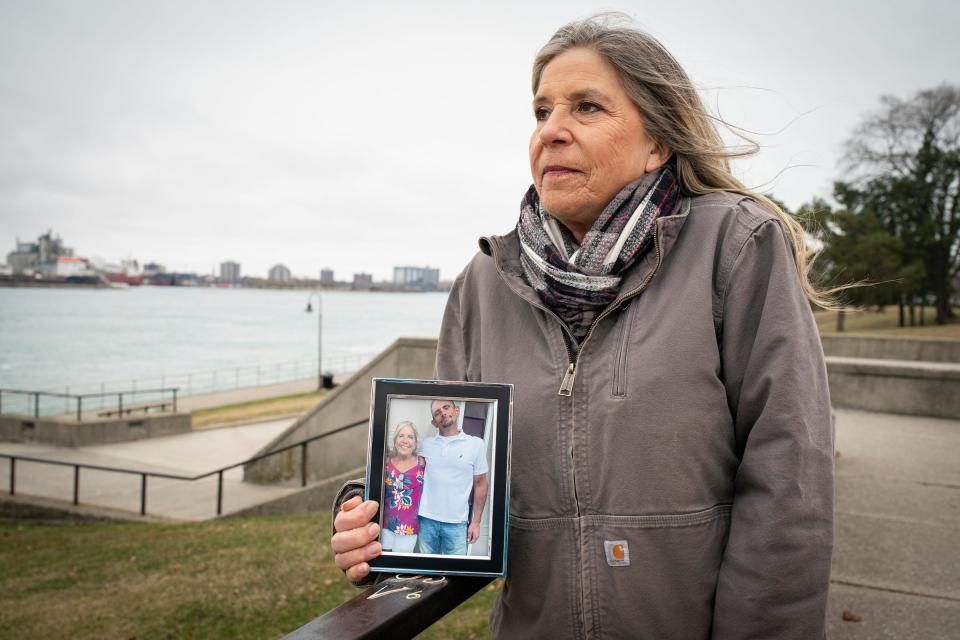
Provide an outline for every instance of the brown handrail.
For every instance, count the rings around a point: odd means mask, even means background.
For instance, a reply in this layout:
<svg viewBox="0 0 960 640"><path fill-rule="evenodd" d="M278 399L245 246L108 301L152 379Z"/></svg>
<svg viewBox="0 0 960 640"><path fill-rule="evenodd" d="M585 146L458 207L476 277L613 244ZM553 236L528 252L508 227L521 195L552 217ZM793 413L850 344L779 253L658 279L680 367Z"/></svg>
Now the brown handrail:
<svg viewBox="0 0 960 640"><path fill-rule="evenodd" d="M352 599L285 636L285 640L352 640L382 638L400 639L412 638L451 611L492 581L492 578L464 576L412 576L396 575L367 589Z"/></svg>

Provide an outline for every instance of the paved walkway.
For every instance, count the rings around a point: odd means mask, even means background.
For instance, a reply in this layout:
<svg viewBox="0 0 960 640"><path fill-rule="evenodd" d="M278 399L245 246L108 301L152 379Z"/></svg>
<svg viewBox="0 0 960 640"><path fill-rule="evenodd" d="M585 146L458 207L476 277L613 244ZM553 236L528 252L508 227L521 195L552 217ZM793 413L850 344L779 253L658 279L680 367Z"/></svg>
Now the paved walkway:
<svg viewBox="0 0 960 640"><path fill-rule="evenodd" d="M868 640L937 639L960 638L960 421L837 410L837 465L836 541L829 606L828 629L830 639ZM842 621L844 610L862 617L860 622Z"/></svg>
<svg viewBox="0 0 960 640"><path fill-rule="evenodd" d="M0 443L0 453L145 471L183 475L197 475L242 461L254 455L273 438L294 422L293 418L241 426L201 431L185 434L122 443L69 449L40 444ZM206 519L216 516L216 476L193 482L158 478L148 478L147 514L186 520ZM80 470L80 503L139 512L141 476L94 470ZM17 460L16 466L16 494L33 495L71 501L73 488L73 468ZM242 481L242 468L236 468L224 473L224 513L248 507L293 492L290 488L248 484ZM0 458L0 490L9 490L9 459Z"/></svg>

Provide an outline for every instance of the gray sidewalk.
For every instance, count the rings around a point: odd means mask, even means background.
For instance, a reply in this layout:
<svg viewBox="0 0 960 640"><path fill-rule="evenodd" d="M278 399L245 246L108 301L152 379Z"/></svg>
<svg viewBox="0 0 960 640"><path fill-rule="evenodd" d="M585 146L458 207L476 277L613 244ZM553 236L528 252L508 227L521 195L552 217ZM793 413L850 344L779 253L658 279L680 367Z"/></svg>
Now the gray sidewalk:
<svg viewBox="0 0 960 640"><path fill-rule="evenodd" d="M836 540L829 605L828 628L830 638L857 640L960 638L960 421L837 410L837 462ZM862 617L860 622L842 621L844 610Z"/></svg>

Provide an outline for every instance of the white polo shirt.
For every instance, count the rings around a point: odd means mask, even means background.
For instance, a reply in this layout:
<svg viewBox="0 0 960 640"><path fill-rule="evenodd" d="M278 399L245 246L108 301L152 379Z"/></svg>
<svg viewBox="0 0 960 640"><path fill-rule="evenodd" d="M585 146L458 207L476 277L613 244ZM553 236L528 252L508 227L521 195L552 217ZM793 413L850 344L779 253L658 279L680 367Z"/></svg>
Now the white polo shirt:
<svg viewBox="0 0 960 640"><path fill-rule="evenodd" d="M446 523L461 523L468 522L470 494L473 486L474 476L487 473L486 448L484 440L467 434L461 430L456 436L444 437L438 434L423 441L418 454L426 458L426 466L423 491L417 515Z"/></svg>

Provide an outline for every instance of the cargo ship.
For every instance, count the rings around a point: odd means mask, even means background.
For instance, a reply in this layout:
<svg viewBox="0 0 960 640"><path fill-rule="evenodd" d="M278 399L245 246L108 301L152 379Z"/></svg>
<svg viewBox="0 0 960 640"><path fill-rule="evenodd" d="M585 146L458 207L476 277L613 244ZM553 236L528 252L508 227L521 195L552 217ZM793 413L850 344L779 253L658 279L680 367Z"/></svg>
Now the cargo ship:
<svg viewBox="0 0 960 640"><path fill-rule="evenodd" d="M102 272L104 277L111 283L124 284L132 286L138 286L144 283L145 275L141 272L137 260L123 260L120 265L110 264L104 265Z"/></svg>

